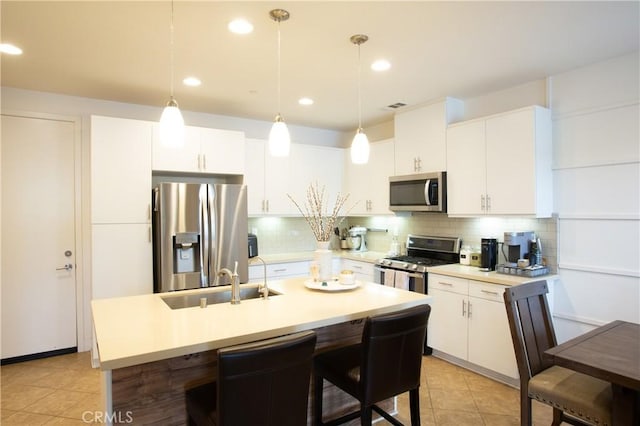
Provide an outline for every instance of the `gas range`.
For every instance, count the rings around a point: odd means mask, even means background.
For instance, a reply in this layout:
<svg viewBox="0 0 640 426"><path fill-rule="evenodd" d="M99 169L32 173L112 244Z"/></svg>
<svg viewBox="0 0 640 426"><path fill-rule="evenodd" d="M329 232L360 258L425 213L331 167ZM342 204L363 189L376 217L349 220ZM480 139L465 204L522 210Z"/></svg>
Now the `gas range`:
<svg viewBox="0 0 640 426"><path fill-rule="evenodd" d="M459 262L459 255L461 244L461 238L423 236L408 234L406 245L407 249L407 255L384 258L377 260L376 264L381 267L420 273L426 273L428 267L450 264Z"/></svg>

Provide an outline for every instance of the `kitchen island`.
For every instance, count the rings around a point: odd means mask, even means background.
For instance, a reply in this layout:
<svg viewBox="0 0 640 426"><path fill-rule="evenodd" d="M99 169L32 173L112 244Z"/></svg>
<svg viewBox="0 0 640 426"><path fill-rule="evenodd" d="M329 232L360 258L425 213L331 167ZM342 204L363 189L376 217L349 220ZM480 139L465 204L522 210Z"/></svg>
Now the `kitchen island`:
<svg viewBox="0 0 640 426"><path fill-rule="evenodd" d="M216 370L216 349L312 329L318 333L317 351L358 341L362 330L363 320L367 316L391 312L431 302L428 296L369 283L361 283L356 289L344 291L322 291L305 288L304 278L269 282L269 288L278 293L267 300L257 299L244 300L238 305L224 303L201 307L172 309L162 300L170 294L154 294L121 298L92 300L92 309L102 380L103 403L105 411L115 417L132 418L136 424L184 424L186 420L184 405L184 390L215 380ZM334 394L325 406L337 414L345 410L347 401L343 395ZM182 291L181 295L199 294L228 290L223 288ZM257 286L250 283L240 287Z"/></svg>

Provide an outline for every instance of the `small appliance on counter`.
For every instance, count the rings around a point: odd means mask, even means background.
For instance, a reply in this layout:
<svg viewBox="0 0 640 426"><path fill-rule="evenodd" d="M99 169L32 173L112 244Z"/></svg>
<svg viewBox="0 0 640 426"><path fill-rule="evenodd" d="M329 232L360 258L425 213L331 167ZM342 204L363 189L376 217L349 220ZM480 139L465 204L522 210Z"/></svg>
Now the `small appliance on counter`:
<svg viewBox="0 0 640 426"><path fill-rule="evenodd" d="M538 277L549 273L549 268L545 265L543 265L540 240L536 236L534 232L505 232L504 237L504 246L507 246L507 256L505 253L506 263L496 266L496 272L503 274L531 277Z"/></svg>
<svg viewBox="0 0 640 426"><path fill-rule="evenodd" d="M507 262L516 265L519 259L528 259L530 251L530 242L535 239L535 232L504 232L504 239L503 250L506 249L506 253L502 252Z"/></svg>
<svg viewBox="0 0 640 426"><path fill-rule="evenodd" d="M348 230L349 235L349 240L352 251L365 252L367 251L365 236L367 232L367 227L355 226Z"/></svg>
<svg viewBox="0 0 640 426"><path fill-rule="evenodd" d="M493 238L481 238L481 271L494 271L497 263L498 250L498 246L497 239Z"/></svg>
<svg viewBox="0 0 640 426"><path fill-rule="evenodd" d="M258 244L257 237L255 234L249 233L248 236L248 258L252 258L258 256Z"/></svg>

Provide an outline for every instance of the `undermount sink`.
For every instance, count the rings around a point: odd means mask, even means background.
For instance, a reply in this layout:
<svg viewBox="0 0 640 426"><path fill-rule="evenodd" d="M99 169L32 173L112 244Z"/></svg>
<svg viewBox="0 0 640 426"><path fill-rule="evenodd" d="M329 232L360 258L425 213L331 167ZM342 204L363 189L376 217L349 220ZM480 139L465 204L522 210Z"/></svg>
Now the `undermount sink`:
<svg viewBox="0 0 640 426"><path fill-rule="evenodd" d="M230 286L224 290L212 291L205 293L190 294L188 295L172 294L160 298L172 309L180 309L200 306L200 298L207 298L207 305L226 303L230 303L231 299L231 288ZM254 287L240 287L240 297L242 301L250 299L254 299L262 297L257 287L253 286ZM277 296L282 294L269 289L269 296Z"/></svg>

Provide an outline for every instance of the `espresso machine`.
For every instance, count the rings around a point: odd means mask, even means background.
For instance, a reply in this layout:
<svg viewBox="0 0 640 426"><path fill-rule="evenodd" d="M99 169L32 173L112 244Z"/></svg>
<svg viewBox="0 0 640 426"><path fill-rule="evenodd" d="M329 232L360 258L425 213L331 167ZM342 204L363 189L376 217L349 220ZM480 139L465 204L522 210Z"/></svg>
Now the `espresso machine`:
<svg viewBox="0 0 640 426"><path fill-rule="evenodd" d="M367 232L367 227L355 226L349 229L349 240L350 246L352 251L362 252L366 252L367 250L365 236Z"/></svg>
<svg viewBox="0 0 640 426"><path fill-rule="evenodd" d="M531 231L526 232L504 232L504 239L503 250L506 249L506 253L503 253L507 263L516 264L519 259L525 259L529 257L529 247L530 241L535 240L535 233Z"/></svg>

